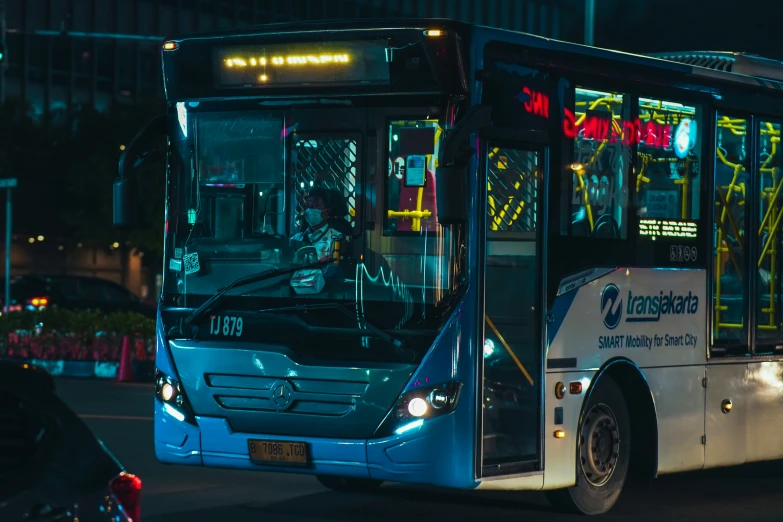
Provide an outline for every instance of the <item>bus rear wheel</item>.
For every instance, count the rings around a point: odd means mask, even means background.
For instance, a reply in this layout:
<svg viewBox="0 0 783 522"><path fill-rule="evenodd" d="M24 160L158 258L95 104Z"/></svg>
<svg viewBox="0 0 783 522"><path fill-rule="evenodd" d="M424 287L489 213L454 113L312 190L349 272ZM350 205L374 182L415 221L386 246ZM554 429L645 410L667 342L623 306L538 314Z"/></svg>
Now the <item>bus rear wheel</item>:
<svg viewBox="0 0 783 522"><path fill-rule="evenodd" d="M575 486L565 489L547 492L548 499L557 509L589 515L607 513L617 501L627 478L630 459L630 424L626 401L619 386L609 376L603 376L589 398L580 425L578 435L576 476L578 481Z"/></svg>
<svg viewBox="0 0 783 522"><path fill-rule="evenodd" d="M324 486L335 491L361 493L366 493L376 490L382 483L382 481L376 480L351 477L344 477L325 475L316 475L317 480Z"/></svg>

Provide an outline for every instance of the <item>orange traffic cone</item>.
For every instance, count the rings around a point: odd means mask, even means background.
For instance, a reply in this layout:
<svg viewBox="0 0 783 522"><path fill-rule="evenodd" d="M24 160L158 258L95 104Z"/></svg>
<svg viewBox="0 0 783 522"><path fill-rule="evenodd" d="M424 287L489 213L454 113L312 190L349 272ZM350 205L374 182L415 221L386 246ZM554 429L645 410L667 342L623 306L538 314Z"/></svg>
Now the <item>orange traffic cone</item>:
<svg viewBox="0 0 783 522"><path fill-rule="evenodd" d="M130 340L128 336L124 336L123 340L121 356L119 364L117 379L118 382L129 382L133 381L133 374L131 352Z"/></svg>

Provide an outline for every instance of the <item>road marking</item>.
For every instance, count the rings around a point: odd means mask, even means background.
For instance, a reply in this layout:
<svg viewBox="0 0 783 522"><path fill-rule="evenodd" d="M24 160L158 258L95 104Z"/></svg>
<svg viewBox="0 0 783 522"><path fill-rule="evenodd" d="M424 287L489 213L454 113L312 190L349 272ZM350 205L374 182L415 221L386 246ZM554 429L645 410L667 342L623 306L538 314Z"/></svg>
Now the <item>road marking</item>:
<svg viewBox="0 0 783 522"><path fill-rule="evenodd" d="M117 420L140 421L152 421L154 417L134 416L112 415L88 414L79 414L79 417L86 419L96 419Z"/></svg>

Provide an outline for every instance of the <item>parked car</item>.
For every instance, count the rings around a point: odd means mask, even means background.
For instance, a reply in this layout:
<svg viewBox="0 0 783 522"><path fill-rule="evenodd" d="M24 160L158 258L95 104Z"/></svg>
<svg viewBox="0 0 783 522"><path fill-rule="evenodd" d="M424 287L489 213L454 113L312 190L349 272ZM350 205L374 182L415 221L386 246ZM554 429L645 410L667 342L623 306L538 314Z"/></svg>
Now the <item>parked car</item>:
<svg viewBox="0 0 783 522"><path fill-rule="evenodd" d="M140 522L141 479L127 472L84 423L56 394L54 381L47 372L30 364L0 358L0 520L10 522L34 521L39 522Z"/></svg>
<svg viewBox="0 0 783 522"><path fill-rule="evenodd" d="M11 277L11 311L28 309L33 310L53 306L69 309L96 309L105 313L122 312L133 312L155 318L156 306L142 301L134 294L121 285L108 280L92 277L63 275L49 276L40 276L27 275ZM4 298L4 279L0 279L0 303Z"/></svg>

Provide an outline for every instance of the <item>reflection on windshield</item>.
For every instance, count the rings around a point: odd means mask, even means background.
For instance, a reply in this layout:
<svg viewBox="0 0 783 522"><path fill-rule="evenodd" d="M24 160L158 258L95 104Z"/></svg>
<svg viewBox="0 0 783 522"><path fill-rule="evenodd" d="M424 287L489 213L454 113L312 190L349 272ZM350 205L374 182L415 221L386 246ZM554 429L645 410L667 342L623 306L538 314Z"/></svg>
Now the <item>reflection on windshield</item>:
<svg viewBox="0 0 783 522"><path fill-rule="evenodd" d="M182 296L177 305L193 308L239 277L274 268L293 268L332 259L325 267L306 268L231 290L228 294L279 300L302 299L354 303L361 316L367 312L366 303L396 303L394 322L398 328L425 317L460 286L464 265L464 234L461 227L441 227L437 221L434 171L442 131L434 119L391 121L375 135L388 135L388 147L374 152L386 156L391 167L382 180L382 194L366 201L357 188L376 184L363 170L363 135L352 129L364 129L368 118L364 108L296 111L261 111L246 113L189 112L179 122L186 122L186 130L172 146L171 174L174 197L169 198L166 274L163 293ZM373 226L375 214L383 212L383 226ZM334 128L328 132L307 130L327 124Z"/></svg>
<svg viewBox="0 0 783 522"><path fill-rule="evenodd" d="M435 173L439 143L442 132L436 120L400 120L389 122L389 168L387 188L387 204L388 208L386 226L387 233L412 232L437 232L437 213L435 187Z"/></svg>

